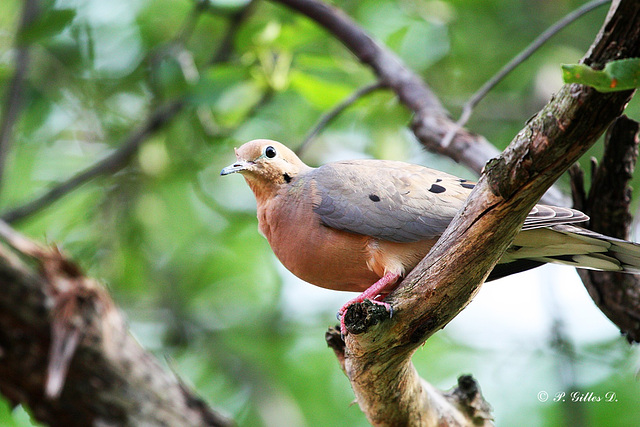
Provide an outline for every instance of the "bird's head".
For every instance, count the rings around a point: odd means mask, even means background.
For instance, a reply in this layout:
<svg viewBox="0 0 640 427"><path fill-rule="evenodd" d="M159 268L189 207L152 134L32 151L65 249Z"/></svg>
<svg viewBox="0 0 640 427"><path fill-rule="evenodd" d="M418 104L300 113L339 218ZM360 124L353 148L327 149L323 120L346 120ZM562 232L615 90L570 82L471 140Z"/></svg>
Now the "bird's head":
<svg viewBox="0 0 640 427"><path fill-rule="evenodd" d="M310 168L298 158L294 152L279 142L265 139L260 139L247 142L235 150L236 162L222 169L221 175L226 175L238 172L242 174L251 186L288 183L292 181L300 172Z"/></svg>

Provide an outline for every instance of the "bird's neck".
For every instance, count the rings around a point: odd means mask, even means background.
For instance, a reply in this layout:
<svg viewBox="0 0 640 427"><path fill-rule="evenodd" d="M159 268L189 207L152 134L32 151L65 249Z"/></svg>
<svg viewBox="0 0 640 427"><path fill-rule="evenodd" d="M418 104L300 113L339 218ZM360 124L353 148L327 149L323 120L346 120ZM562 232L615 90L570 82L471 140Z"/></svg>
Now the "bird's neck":
<svg viewBox="0 0 640 427"><path fill-rule="evenodd" d="M280 201L276 196L281 189L281 184L269 183L269 185L259 184L248 180L249 186L254 193L257 204L257 210L258 228L261 234L271 243L273 228L275 227L274 218L277 218L279 211L282 207Z"/></svg>
<svg viewBox="0 0 640 427"><path fill-rule="evenodd" d="M313 169L301 162L288 170L273 170L263 171L259 174L243 175L247 183L253 192L255 196L259 206L267 202L281 192L286 191L288 187L296 185L300 179Z"/></svg>
<svg viewBox="0 0 640 427"><path fill-rule="evenodd" d="M247 183L254 194L259 208L272 198L276 196L281 185L281 184L273 182L259 180L253 179L246 179Z"/></svg>
<svg viewBox="0 0 640 427"><path fill-rule="evenodd" d="M301 187L305 183L294 177L288 182L259 182L255 180L247 179L249 185L255 196L257 204L257 215L260 232L272 243L273 234L278 227L278 224L287 216L287 212L295 208L300 204Z"/></svg>

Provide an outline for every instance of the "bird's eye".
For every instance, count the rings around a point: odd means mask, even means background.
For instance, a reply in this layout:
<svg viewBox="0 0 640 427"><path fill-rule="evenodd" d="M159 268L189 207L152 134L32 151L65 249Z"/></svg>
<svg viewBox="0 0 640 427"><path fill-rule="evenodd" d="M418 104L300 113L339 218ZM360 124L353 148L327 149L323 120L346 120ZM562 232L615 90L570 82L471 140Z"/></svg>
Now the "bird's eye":
<svg viewBox="0 0 640 427"><path fill-rule="evenodd" d="M275 148L272 146L267 146L264 151L265 156L268 158L274 158L276 155L277 154Z"/></svg>

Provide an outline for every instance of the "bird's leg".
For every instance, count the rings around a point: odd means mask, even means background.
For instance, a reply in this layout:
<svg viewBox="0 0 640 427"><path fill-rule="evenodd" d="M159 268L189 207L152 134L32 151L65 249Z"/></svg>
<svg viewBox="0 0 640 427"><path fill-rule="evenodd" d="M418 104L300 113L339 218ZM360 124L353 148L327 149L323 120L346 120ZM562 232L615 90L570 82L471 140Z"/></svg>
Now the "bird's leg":
<svg viewBox="0 0 640 427"><path fill-rule="evenodd" d="M355 298L347 302L338 312L338 317L340 321L341 333L344 337L347 332L344 322L344 314L350 305L357 303L360 303L367 299L371 301L372 303L384 306L392 316L393 312L392 306L386 302L380 301L377 298L387 294L392 291L400 275L393 273L385 273L385 275L358 296Z"/></svg>

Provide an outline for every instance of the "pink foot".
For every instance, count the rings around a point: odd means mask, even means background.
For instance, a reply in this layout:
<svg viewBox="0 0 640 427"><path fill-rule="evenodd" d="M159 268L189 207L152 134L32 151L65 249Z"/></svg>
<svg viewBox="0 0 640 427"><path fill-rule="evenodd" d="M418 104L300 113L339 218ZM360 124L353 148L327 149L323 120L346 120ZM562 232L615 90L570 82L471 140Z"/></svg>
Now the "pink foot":
<svg viewBox="0 0 640 427"><path fill-rule="evenodd" d="M392 307L390 304L377 300L392 291L400 275L392 273L386 273L386 274L357 297L349 301L338 311L338 315L340 322L341 333L343 337L347 335L347 331L344 321L344 314L349 306L356 303L360 303L367 299L371 301L372 303L384 306L392 315Z"/></svg>

